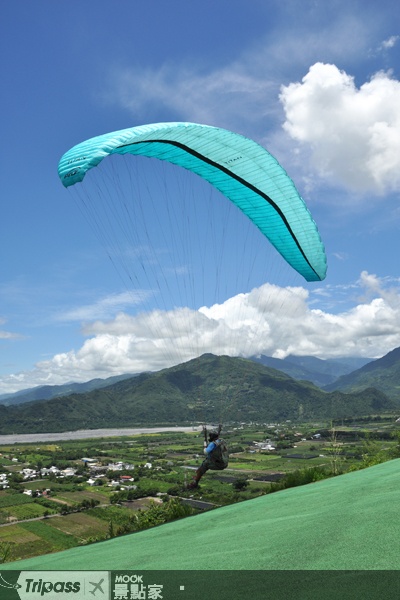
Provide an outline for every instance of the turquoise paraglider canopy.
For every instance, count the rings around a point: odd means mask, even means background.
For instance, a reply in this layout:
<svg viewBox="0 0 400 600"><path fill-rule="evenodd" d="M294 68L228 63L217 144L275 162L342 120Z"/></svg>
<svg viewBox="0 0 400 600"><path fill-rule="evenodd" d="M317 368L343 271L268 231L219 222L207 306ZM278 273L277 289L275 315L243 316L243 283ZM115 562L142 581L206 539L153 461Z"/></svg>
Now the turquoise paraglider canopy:
<svg viewBox="0 0 400 600"><path fill-rule="evenodd" d="M89 170L100 164L103 159L112 154L130 154L157 158L178 165L195 173L210 183L242 210L269 240L286 261L308 281L319 281L325 279L327 266L324 247L314 220L291 179L273 156L256 142L236 133L216 127L192 123L152 123L94 137L71 148L60 160L58 172L64 186L68 187L82 181Z"/></svg>

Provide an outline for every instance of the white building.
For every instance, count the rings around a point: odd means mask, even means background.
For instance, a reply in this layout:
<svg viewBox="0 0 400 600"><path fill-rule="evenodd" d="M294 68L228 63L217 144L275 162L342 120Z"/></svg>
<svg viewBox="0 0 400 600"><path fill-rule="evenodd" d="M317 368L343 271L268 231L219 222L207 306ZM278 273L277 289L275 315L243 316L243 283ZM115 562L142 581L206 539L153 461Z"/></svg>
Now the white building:
<svg viewBox="0 0 400 600"><path fill-rule="evenodd" d="M35 478L37 477L37 473L36 470L26 468L19 472L23 475L23 479L25 480Z"/></svg>
<svg viewBox="0 0 400 600"><path fill-rule="evenodd" d="M107 465L107 469L112 471L127 470L132 470L136 467L134 465L120 461L119 461L115 463L110 463Z"/></svg>
<svg viewBox="0 0 400 600"><path fill-rule="evenodd" d="M69 468L65 469L60 472L62 476L66 477L70 477L75 475L76 471L77 470L72 468Z"/></svg>
<svg viewBox="0 0 400 600"><path fill-rule="evenodd" d="M0 476L0 488L5 489L9 488L7 474L5 473L1 473Z"/></svg>

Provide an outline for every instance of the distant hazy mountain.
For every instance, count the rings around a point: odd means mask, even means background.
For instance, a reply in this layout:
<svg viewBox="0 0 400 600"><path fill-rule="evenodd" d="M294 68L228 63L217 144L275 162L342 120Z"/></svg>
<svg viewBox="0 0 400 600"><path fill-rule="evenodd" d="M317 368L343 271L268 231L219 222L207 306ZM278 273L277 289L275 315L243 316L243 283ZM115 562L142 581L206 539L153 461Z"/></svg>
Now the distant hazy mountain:
<svg viewBox="0 0 400 600"><path fill-rule="evenodd" d="M252 357L253 360L269 367L277 369L298 380L305 380L310 381L320 387L324 387L333 382L340 377L360 368L372 360L368 358L350 357L323 360L312 356L298 356L290 355L284 359L279 359L262 355L259 357Z"/></svg>
<svg viewBox="0 0 400 600"><path fill-rule="evenodd" d="M341 377L336 381L324 387L324 390L331 391L339 390L347 392L358 392L364 390L372 385L394 400L400 400L400 348L396 348L383 357L373 361L365 365L361 368Z"/></svg>
<svg viewBox="0 0 400 600"><path fill-rule="evenodd" d="M0 403L8 406L20 404L37 400L48 400L56 397L67 396L73 393L82 393L105 387L125 379L133 377L130 373L118 376L115 376L104 379L97 378L84 383L70 383L62 385L52 385L40 386L24 390L11 394L6 394L0 395Z"/></svg>
<svg viewBox="0 0 400 600"><path fill-rule="evenodd" d="M345 394L341 392L326 393L309 382L295 380L282 372L245 359L207 354L180 365L151 374L143 374L93 391L14 406L0 406L0 434L34 432L56 432L79 429L169 424L189 424L195 422L241 421L274 422L290 419L295 420L329 419L373 414L397 410L399 405L386 397L382 392L372 388L356 394Z"/></svg>

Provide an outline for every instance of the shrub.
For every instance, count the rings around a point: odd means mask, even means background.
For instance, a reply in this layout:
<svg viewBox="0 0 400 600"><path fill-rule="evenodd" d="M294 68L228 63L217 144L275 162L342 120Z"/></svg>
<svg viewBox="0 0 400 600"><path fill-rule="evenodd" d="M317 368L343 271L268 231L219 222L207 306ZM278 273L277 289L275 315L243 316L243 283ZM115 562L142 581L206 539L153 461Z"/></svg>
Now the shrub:
<svg viewBox="0 0 400 600"><path fill-rule="evenodd" d="M283 489L304 485L325 479L331 475L322 467L314 467L297 470L289 473L280 481L271 485L271 491L277 491Z"/></svg>
<svg viewBox="0 0 400 600"><path fill-rule="evenodd" d="M247 480L243 479L238 479L232 484L234 489L237 491L242 491L246 489L248 487L249 483Z"/></svg>

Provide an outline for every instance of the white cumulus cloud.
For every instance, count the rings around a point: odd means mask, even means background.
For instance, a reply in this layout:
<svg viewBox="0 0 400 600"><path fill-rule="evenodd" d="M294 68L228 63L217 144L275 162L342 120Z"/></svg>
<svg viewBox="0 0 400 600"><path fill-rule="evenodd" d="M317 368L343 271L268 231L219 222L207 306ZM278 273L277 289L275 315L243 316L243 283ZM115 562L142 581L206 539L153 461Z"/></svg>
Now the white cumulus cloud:
<svg viewBox="0 0 400 600"><path fill-rule="evenodd" d="M333 64L315 63L300 82L292 83L281 88L280 98L284 108L286 117L284 128L289 135L311 151L312 163L319 176L330 178L332 182L338 183L356 192L380 194L400 190L400 82L392 77L390 73L379 72L358 88L352 76L346 73Z"/></svg>

